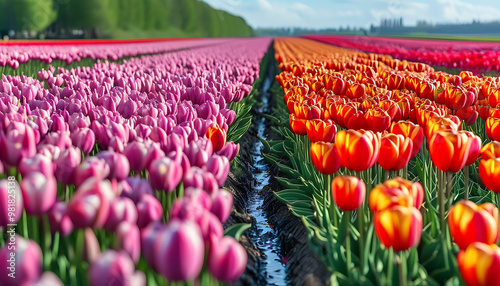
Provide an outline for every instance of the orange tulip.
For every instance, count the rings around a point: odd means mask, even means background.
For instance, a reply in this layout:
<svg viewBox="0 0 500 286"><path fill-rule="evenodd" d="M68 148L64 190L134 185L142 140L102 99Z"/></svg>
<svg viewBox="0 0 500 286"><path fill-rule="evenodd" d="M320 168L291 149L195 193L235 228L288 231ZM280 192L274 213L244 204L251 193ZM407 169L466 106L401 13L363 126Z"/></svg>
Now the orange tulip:
<svg viewBox="0 0 500 286"><path fill-rule="evenodd" d="M426 138L432 138L432 137L437 131L448 130L453 130L457 131L459 130L459 126L453 121L449 118L437 116L431 116L427 122L426 129Z"/></svg>
<svg viewBox="0 0 500 286"><path fill-rule="evenodd" d="M466 249L472 242L481 242L489 244L495 243L498 237L498 210L492 203L486 203L479 205L467 200L462 200L455 204L450 210L448 218L448 221L450 232L460 249Z"/></svg>
<svg viewBox="0 0 500 286"><path fill-rule="evenodd" d="M337 95L341 95L344 94L346 86L344 80L340 77L342 76L333 76L329 74L326 74L323 79L324 80L325 88L329 89L329 90L333 91L333 93Z"/></svg>
<svg viewBox="0 0 500 286"><path fill-rule="evenodd" d="M470 245L466 250L460 251L457 257L459 267L461 275L466 284L470 286L479 286L500 285L500 248L496 245L492 244L490 245L479 242L477 242Z"/></svg>
<svg viewBox="0 0 500 286"><path fill-rule="evenodd" d="M292 112L289 117L289 122L291 129L295 134L302 135L307 135L306 120L302 119L298 119Z"/></svg>
<svg viewBox="0 0 500 286"><path fill-rule="evenodd" d="M423 142L424 136L423 129L419 125L415 124L410 121L400 121L392 124L390 128L390 132L396 134L400 134L412 140L412 147L411 158L415 157L420 150Z"/></svg>
<svg viewBox="0 0 500 286"><path fill-rule="evenodd" d="M411 139L402 135L398 135L391 133L385 133L380 140L380 154L378 158L378 163L382 169L389 171L395 171L403 169L407 165L410 160L410 156L412 151L412 143Z"/></svg>
<svg viewBox="0 0 500 286"><path fill-rule="evenodd" d="M396 252L408 249L418 244L420 240L422 229L422 215L415 207L406 207L397 205L376 213L374 219L375 231L379 239L386 248L392 247Z"/></svg>
<svg viewBox="0 0 500 286"><path fill-rule="evenodd" d="M500 178L500 158L493 159L484 159L480 160L479 165L479 171L480 177L484 185L490 190L497 193L500 193L500 185L498 182Z"/></svg>
<svg viewBox="0 0 500 286"><path fill-rule="evenodd" d="M500 141L500 118L491 117L486 120L486 132L489 139L490 137L490 140L499 141Z"/></svg>
<svg viewBox="0 0 500 286"><path fill-rule="evenodd" d="M327 174L332 174L338 171L340 167L340 161L335 144L331 143L323 142L313 142L310 149L311 159L313 164L320 173Z"/></svg>
<svg viewBox="0 0 500 286"><path fill-rule="evenodd" d="M346 89L346 96L351 99L359 98L365 95L366 91L366 87L364 84L360 84L355 82L349 82L348 85Z"/></svg>
<svg viewBox="0 0 500 286"><path fill-rule="evenodd" d="M363 181L356 177L343 175L345 176L338 176L333 179L331 183L331 188L332 196L336 204L341 210L346 211L350 211L354 210L360 206L364 200L366 193L366 187Z"/></svg>
<svg viewBox="0 0 500 286"><path fill-rule="evenodd" d="M332 142L337 131L336 126L333 121L329 119L325 120L315 119L317 120L309 120L306 122L307 134L308 137L311 142L316 142L321 141L328 142Z"/></svg>
<svg viewBox="0 0 500 286"><path fill-rule="evenodd" d="M207 138L211 140L213 147L213 152L217 152L223 148L225 146L226 142L226 132L222 127L221 129L218 125L215 125L211 126L207 129L206 134Z"/></svg>
<svg viewBox="0 0 500 286"><path fill-rule="evenodd" d="M448 130L444 131L437 131L432 137L429 142L429 151L432 161L437 168L445 172L451 171L452 172L459 172L464 166L468 159L471 142L465 133L452 130Z"/></svg>
<svg viewBox="0 0 500 286"><path fill-rule="evenodd" d="M369 198L369 206L371 211L375 213L396 205L408 207L412 206L419 209L423 202L424 196L424 191L422 185L418 182L412 182L399 177L386 181L382 184L380 184L371 190Z"/></svg>
<svg viewBox="0 0 500 286"><path fill-rule="evenodd" d="M496 141L493 141L483 146L480 151L480 154L483 160L494 159L499 158L500 156L500 142Z"/></svg>
<svg viewBox="0 0 500 286"><path fill-rule="evenodd" d="M335 137L336 146L342 165L352 171L362 171L371 168L376 162L379 156L380 148L380 134L371 131L359 130L360 131L352 130L340 130Z"/></svg>

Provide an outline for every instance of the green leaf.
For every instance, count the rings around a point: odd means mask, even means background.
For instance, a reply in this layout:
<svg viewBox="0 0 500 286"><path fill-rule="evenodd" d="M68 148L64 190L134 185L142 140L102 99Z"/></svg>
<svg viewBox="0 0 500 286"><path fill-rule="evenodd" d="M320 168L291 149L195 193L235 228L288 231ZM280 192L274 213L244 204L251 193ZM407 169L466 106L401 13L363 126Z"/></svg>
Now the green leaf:
<svg viewBox="0 0 500 286"><path fill-rule="evenodd" d="M251 227L251 224L249 223L238 223L233 225L232 225L229 227L224 231L224 235L232 236L233 237L238 241L240 240L240 238L244 231L245 231Z"/></svg>

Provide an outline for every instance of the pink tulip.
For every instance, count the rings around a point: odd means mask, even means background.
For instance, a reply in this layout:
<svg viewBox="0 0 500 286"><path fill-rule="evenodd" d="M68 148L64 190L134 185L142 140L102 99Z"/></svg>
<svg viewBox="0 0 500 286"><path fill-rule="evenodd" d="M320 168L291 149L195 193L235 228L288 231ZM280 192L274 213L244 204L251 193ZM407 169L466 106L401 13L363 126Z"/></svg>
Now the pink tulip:
<svg viewBox="0 0 500 286"><path fill-rule="evenodd" d="M74 179L73 174L76 167L80 164L81 160L81 151L76 147L71 146L62 153L60 155L55 161L57 167L55 173L57 180L65 184L69 184L73 183Z"/></svg>
<svg viewBox="0 0 500 286"><path fill-rule="evenodd" d="M138 226L127 221L123 221L116 227L115 236L115 241L114 248L118 250L123 250L129 254L135 264L138 262L141 254L141 239L140 232Z"/></svg>
<svg viewBox="0 0 500 286"><path fill-rule="evenodd" d="M95 145L96 141L94 132L89 128L83 127L85 128L79 128L77 129L72 131L71 136L72 144L77 147L81 149L83 153L88 154L91 152Z"/></svg>
<svg viewBox="0 0 500 286"><path fill-rule="evenodd" d="M7 227L8 224L15 224L18 222L22 215L24 205L23 202L23 197L18 182L12 177L8 177L11 179L4 179L0 180L0 205L2 206L0 209L0 227ZM9 214L15 214L12 216Z"/></svg>
<svg viewBox="0 0 500 286"><path fill-rule="evenodd" d="M138 215L136 206L132 200L128 198L124 197L116 197L111 203L108 216L104 226L107 230L111 232L115 231L115 229L120 223L124 221L128 222L132 224L136 224Z"/></svg>
<svg viewBox="0 0 500 286"><path fill-rule="evenodd" d="M31 283L30 286L64 286L63 282L61 281L59 277L58 277L52 272L44 272L36 282L29 282Z"/></svg>
<svg viewBox="0 0 500 286"><path fill-rule="evenodd" d="M150 166L148 170L152 187L157 190L163 190L169 192L173 191L177 186L180 182L182 178L182 171L181 166L174 161L167 157L153 161Z"/></svg>
<svg viewBox="0 0 500 286"><path fill-rule="evenodd" d="M110 168L108 164L103 160L96 157L87 157L80 165L75 168L73 173L75 186L78 187L86 180L89 178L93 178L104 179L108 177L110 172Z"/></svg>
<svg viewBox="0 0 500 286"><path fill-rule="evenodd" d="M97 158L104 160L109 167L110 171L107 179L116 179L120 181L126 179L130 172L130 166L127 158L122 154L112 151L103 151L96 155Z"/></svg>
<svg viewBox="0 0 500 286"><path fill-rule="evenodd" d="M42 252L37 243L31 240L27 240L13 232L7 232L8 236L5 240L5 245L0 251L0 276L2 279L2 285L10 286L11 285L30 285L30 283L38 280L42 272Z"/></svg>
<svg viewBox="0 0 500 286"><path fill-rule="evenodd" d="M138 216L137 220L137 224L139 228L143 228L152 222L161 221L163 214L163 209L161 204L157 198L149 194L143 194L138 200L136 205L137 209Z"/></svg>
<svg viewBox="0 0 500 286"><path fill-rule="evenodd" d="M235 158L238 153L239 149L239 144L234 144L236 143L229 141L231 142L227 142L223 148L217 152L217 154L223 156L227 157L230 162Z"/></svg>
<svg viewBox="0 0 500 286"><path fill-rule="evenodd" d="M19 165L19 171L23 177L33 172L39 172L46 176L46 177L50 177L54 176L54 173L56 166L51 160L50 158L42 154L35 154L35 156L22 160Z"/></svg>
<svg viewBox="0 0 500 286"><path fill-rule="evenodd" d="M188 221L182 222L173 218L169 223L158 235L154 244L155 252L155 268L170 281L183 281L195 279L199 274L203 265L204 255L205 250L203 240L198 226L192 222Z"/></svg>
<svg viewBox="0 0 500 286"><path fill-rule="evenodd" d="M213 149L212 144L210 140L205 138L201 138L196 141L192 141L184 148L184 152L188 158L191 164L191 166L195 166L200 167L204 166L208 159L212 154Z"/></svg>
<svg viewBox="0 0 500 286"><path fill-rule="evenodd" d="M22 179L20 186L22 191L24 206L27 214L31 215L40 216L49 210L55 203L57 195L57 182L53 176L47 177L41 173L37 172L32 172Z"/></svg>
<svg viewBox="0 0 500 286"><path fill-rule="evenodd" d="M145 259L149 266L153 268L156 272L155 261L155 249L154 247L155 241L158 235L165 226L165 225L160 222L153 222L146 227L141 230L141 249Z"/></svg>
<svg viewBox="0 0 500 286"><path fill-rule="evenodd" d="M233 237L225 236L217 242L213 242L209 252L208 261L208 268L211 274L220 281L229 282L233 282L238 279L246 268L247 260L247 254L245 250Z"/></svg>
<svg viewBox="0 0 500 286"><path fill-rule="evenodd" d="M213 203L212 205L211 212L219 218L221 222L225 222L229 217L232 211L233 203L233 197L231 193L224 189L219 189L219 190L213 199Z"/></svg>
<svg viewBox="0 0 500 286"><path fill-rule="evenodd" d="M36 145L34 132L32 128L25 124L18 122L12 122L7 129L6 133L0 133L0 151L0 158L5 165L13 167L17 167L21 159L30 158L36 154Z"/></svg>
<svg viewBox="0 0 500 286"><path fill-rule="evenodd" d="M184 197L181 199L184 200L190 201L202 207L203 209L210 210L212 209L213 202L212 199L209 194L202 189L198 188L186 187L184 190Z"/></svg>
<svg viewBox="0 0 500 286"><path fill-rule="evenodd" d="M67 213L67 204L64 202L56 202L53 206L48 213L48 217L52 233L59 232L64 236L68 236L73 230L73 223L71 219Z"/></svg>
<svg viewBox="0 0 500 286"><path fill-rule="evenodd" d="M100 245L94 232L91 228L85 228L84 233L84 241L83 248L82 259L90 264L91 264L101 256L101 250Z"/></svg>
<svg viewBox="0 0 500 286"><path fill-rule="evenodd" d="M138 199L144 194L153 195L153 191L149 182L146 180L139 177L127 177L124 181L119 182L121 189L121 193L120 193L122 197L127 197L131 199L137 203Z"/></svg>
<svg viewBox="0 0 500 286"><path fill-rule="evenodd" d="M188 173L184 175L183 182L185 188L190 187L199 188L203 189L212 195L218 190L218 184L215 178L212 173L203 170L197 167L192 167L188 172Z"/></svg>
<svg viewBox="0 0 500 286"><path fill-rule="evenodd" d="M67 212L73 222L75 228L79 228L90 227L99 228L103 226L108 216L111 201L114 199L115 195L113 192L111 184L109 181L103 181L98 178L91 177L81 184L81 185L70 200L68 204Z"/></svg>
<svg viewBox="0 0 500 286"><path fill-rule="evenodd" d="M230 166L228 158L224 156L215 155L214 153L208 160L205 166L205 168L208 172L212 173L217 181L219 186L220 186L224 185L224 181L225 182L228 175Z"/></svg>
<svg viewBox="0 0 500 286"><path fill-rule="evenodd" d="M139 172L147 168L148 158L148 150L145 144L141 142L135 141L126 145L124 149L123 153L128 159L130 165L130 169Z"/></svg>
<svg viewBox="0 0 500 286"><path fill-rule="evenodd" d="M106 250L90 267L89 273L90 281L90 285L95 286L123 285L126 286L146 286L146 278L143 272L136 270L133 262L127 253L123 251L118 252L113 250Z"/></svg>
<svg viewBox="0 0 500 286"><path fill-rule="evenodd" d="M69 132L64 132L58 131L60 132L53 132L46 135L44 139L41 143L43 145L51 145L56 146L63 150L67 149L68 147L72 145L72 140L71 140Z"/></svg>

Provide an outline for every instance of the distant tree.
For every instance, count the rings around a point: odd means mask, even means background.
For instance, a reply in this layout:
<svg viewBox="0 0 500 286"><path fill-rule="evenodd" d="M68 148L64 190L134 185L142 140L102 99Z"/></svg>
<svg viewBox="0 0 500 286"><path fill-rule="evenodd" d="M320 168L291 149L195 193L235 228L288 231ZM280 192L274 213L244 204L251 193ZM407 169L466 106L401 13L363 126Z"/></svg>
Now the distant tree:
<svg viewBox="0 0 500 286"><path fill-rule="evenodd" d="M0 0L0 9L4 15L0 21L0 30L12 30L19 31L23 30L30 31L41 31L47 28L56 18L56 14L53 8L52 0Z"/></svg>

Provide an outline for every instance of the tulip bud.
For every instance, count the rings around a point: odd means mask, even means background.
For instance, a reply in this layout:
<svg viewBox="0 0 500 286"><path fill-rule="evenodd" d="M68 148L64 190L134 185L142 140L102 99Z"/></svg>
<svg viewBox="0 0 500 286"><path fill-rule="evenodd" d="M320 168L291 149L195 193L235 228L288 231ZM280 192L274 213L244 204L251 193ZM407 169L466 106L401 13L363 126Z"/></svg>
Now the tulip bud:
<svg viewBox="0 0 500 286"><path fill-rule="evenodd" d="M108 179L116 179L120 181L126 179L130 172L130 166L127 158L122 154L116 152L110 151L103 151L96 155L97 158L104 160L109 167L109 174Z"/></svg>
<svg viewBox="0 0 500 286"><path fill-rule="evenodd" d="M335 137L335 145L342 165L350 170L358 172L371 168L377 161L380 151L380 137L379 133L374 133L371 131L366 131L362 130L358 131L348 129L350 130L342 130L337 133Z"/></svg>
<svg viewBox="0 0 500 286"><path fill-rule="evenodd" d="M228 175L230 166L229 161L226 157L213 154L208 160L205 166L205 167L208 172L212 173L217 181L219 186L220 186L224 185L224 181L225 182Z"/></svg>
<svg viewBox="0 0 500 286"><path fill-rule="evenodd" d="M321 173L326 174L333 174L339 170L340 166L340 160L334 143L320 142L312 142L310 150L311 156L311 160L316 169Z"/></svg>
<svg viewBox="0 0 500 286"><path fill-rule="evenodd" d="M17 167L19 163L22 159L30 158L36 154L36 146L34 130L28 125L18 122L12 122L7 129L7 133L0 133L0 148L2 151L0 154L0 158L5 165L12 167Z"/></svg>
<svg viewBox="0 0 500 286"><path fill-rule="evenodd" d="M212 244L208 259L208 268L211 274L220 281L229 282L233 282L238 279L246 268L247 260L247 254L244 248L233 238L229 236L225 236L217 242Z"/></svg>
<svg viewBox="0 0 500 286"><path fill-rule="evenodd" d="M118 250L123 250L128 253L136 265L139 260L141 253L141 240L140 233L139 229L137 225L126 221L122 221L116 228L115 235L116 233L114 248Z"/></svg>
<svg viewBox="0 0 500 286"><path fill-rule="evenodd" d="M37 243L31 240L28 240L14 233L9 234L9 239L0 251L0 277L2 277L2 285L10 286L19 285L31 285L32 282L36 282L39 278L42 272L42 252ZM14 273L14 278L8 274ZM11 256L13 252L15 255Z"/></svg>
<svg viewBox="0 0 500 286"><path fill-rule="evenodd" d="M213 147L213 152L217 152L223 148L226 143L226 133L223 129L216 125L209 127L206 133L207 138L211 140Z"/></svg>
<svg viewBox="0 0 500 286"><path fill-rule="evenodd" d="M181 166L174 161L167 157L163 157L165 158L155 160L151 163L148 170L150 177L151 184L154 189L170 192L174 190L180 182L182 178L182 170Z"/></svg>
<svg viewBox="0 0 500 286"><path fill-rule="evenodd" d="M61 281L59 277L58 277L52 272L44 272L39 279L35 282L30 282L33 283L29 285L33 286L64 286L63 282Z"/></svg>
<svg viewBox="0 0 500 286"><path fill-rule="evenodd" d="M122 190L121 192L121 196L130 198L132 201L137 202L140 197L144 194L148 194L153 195L153 191L149 182L146 180L139 177L127 177L125 180L120 182Z"/></svg>
<svg viewBox="0 0 500 286"><path fill-rule="evenodd" d="M87 157L79 166L74 169L74 183L76 187L79 187L83 182L89 178L94 178L103 179L107 178L110 172L110 168L108 164L103 160L96 157Z"/></svg>
<svg viewBox="0 0 500 286"><path fill-rule="evenodd" d="M486 203L478 205L470 201L462 200L455 204L450 210L448 218L448 221L450 232L460 249L465 249L474 242L481 242L489 244L496 243L498 236L498 210L492 203Z"/></svg>
<svg viewBox="0 0 500 286"><path fill-rule="evenodd" d="M130 165L130 169L139 172L147 168L148 150L145 144L141 142L135 141L126 145L122 153L127 157Z"/></svg>
<svg viewBox="0 0 500 286"><path fill-rule="evenodd" d="M119 224L124 221L134 224L137 222L137 218L138 216L136 207L134 203L131 199L124 197L117 197L113 199L110 205L109 213L106 221L104 226L108 231L113 232L118 225Z"/></svg>
<svg viewBox="0 0 500 286"><path fill-rule="evenodd" d="M493 244L490 245L479 242L475 242L468 246L466 250L460 251L457 257L460 272L463 279L467 285L476 285L480 286L495 285L500 285L500 272L498 271L500 268L500 249L497 245Z"/></svg>
<svg viewBox="0 0 500 286"><path fill-rule="evenodd" d="M24 177L20 185L23 195L24 206L27 214L31 215L40 216L49 210L55 203L57 195L57 183L54 177L47 177L41 173L37 172L33 172Z"/></svg>
<svg viewBox="0 0 500 286"><path fill-rule="evenodd" d="M99 228L103 226L108 216L110 204L115 195L114 195L110 181L102 181L98 178L91 177L80 185L74 195L70 200L68 204L67 212L74 224L76 228L90 227Z"/></svg>
<svg viewBox="0 0 500 286"><path fill-rule="evenodd" d="M91 152L94 147L95 143L95 135L93 131L91 129L87 128L80 128L76 130L74 130L71 134L71 136L72 144L77 147L81 149L83 153L88 154Z"/></svg>
<svg viewBox="0 0 500 286"><path fill-rule="evenodd" d="M233 202L233 198L232 194L224 189L219 189L219 190L213 200L211 211L214 214L218 217L221 222L225 222L229 217L232 211Z"/></svg>
<svg viewBox="0 0 500 286"><path fill-rule="evenodd" d="M67 204L64 202L56 202L48 212L48 217L50 225L51 231L52 233L59 232L64 236L70 235L73 230L73 223L71 219L67 213Z"/></svg>
<svg viewBox="0 0 500 286"><path fill-rule="evenodd" d="M3 208L0 208L0 227L7 227L8 224L16 224L20 219L22 215L24 206L23 201L23 196L21 190L17 181L12 177L8 177L11 179L4 179L0 180L0 204Z"/></svg>
<svg viewBox="0 0 500 286"><path fill-rule="evenodd" d="M38 172L42 173L45 177L50 177L54 176L54 173L56 166L51 160L50 158L42 154L36 154L35 156L22 160L19 165L19 170L22 176L26 176L30 173L34 172Z"/></svg>
<svg viewBox="0 0 500 286"><path fill-rule="evenodd" d="M137 224L140 228L144 228L152 222L161 221L163 214L163 209L161 204L157 198L149 194L143 194L139 199L136 204L138 217L137 218Z"/></svg>
<svg viewBox="0 0 500 286"><path fill-rule="evenodd" d="M75 168L80 164L81 160L81 153L79 149L75 147L70 147L64 151L55 161L57 167L55 173L57 180L65 184L69 184L73 183L74 179L73 174Z"/></svg>
<svg viewBox="0 0 500 286"><path fill-rule="evenodd" d="M363 181L356 177L348 176L343 176L338 176L333 179L331 183L331 188L332 196L336 204L341 210L346 211L350 211L354 210L360 206L364 200L366 193L366 187Z"/></svg>
<svg viewBox="0 0 500 286"><path fill-rule="evenodd" d="M91 265L89 270L90 284L93 286L100 286L113 285L116 283L126 286L146 286L146 278L143 272L136 270L133 262L127 253L123 251L118 252L113 250L107 250Z"/></svg>
<svg viewBox="0 0 500 286"><path fill-rule="evenodd" d="M192 280L198 276L202 268L205 250L203 240L198 226L192 222L188 221L180 221L175 219L170 221L168 225L159 233L154 244L155 252L155 265L159 273L165 276L170 281L179 281Z"/></svg>
<svg viewBox="0 0 500 286"><path fill-rule="evenodd" d="M84 242L83 246L82 259L90 264L91 264L101 256L101 250L100 245L94 232L91 228L85 228L84 233Z"/></svg>
<svg viewBox="0 0 500 286"><path fill-rule="evenodd" d="M375 213L374 222L376 235L386 248L392 247L397 252L408 249L418 244L420 240L422 229L422 215L415 207L405 207L397 205L383 210L379 212Z"/></svg>
<svg viewBox="0 0 500 286"><path fill-rule="evenodd" d="M210 194L214 194L218 189L218 184L214 176L209 172L207 172L197 167L192 167L188 172L188 173L184 175L183 182L185 188L190 187L203 189Z"/></svg>

